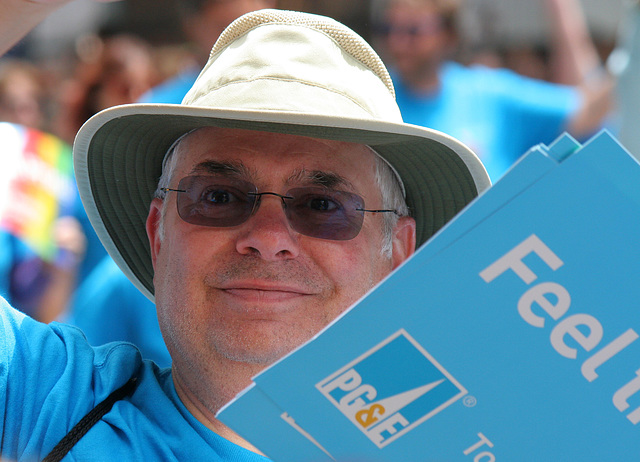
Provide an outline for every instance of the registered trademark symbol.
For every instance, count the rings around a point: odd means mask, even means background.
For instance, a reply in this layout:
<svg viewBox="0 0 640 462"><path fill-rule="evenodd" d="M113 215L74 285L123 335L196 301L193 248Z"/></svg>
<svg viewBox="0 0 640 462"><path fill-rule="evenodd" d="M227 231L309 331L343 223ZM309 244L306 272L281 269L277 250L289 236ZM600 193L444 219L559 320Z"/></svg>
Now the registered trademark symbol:
<svg viewBox="0 0 640 462"><path fill-rule="evenodd" d="M463 397L463 405L467 407L474 407L477 403L477 401L475 397L470 395Z"/></svg>

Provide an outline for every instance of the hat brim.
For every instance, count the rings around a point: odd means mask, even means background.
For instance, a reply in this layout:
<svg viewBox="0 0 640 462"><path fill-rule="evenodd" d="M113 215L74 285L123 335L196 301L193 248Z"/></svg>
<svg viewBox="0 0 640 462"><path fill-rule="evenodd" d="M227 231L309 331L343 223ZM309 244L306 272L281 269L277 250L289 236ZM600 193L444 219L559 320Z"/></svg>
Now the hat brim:
<svg viewBox="0 0 640 462"><path fill-rule="evenodd" d="M135 104L115 107L102 111L87 121L79 131L74 144L74 168L82 201L92 225L109 254L134 284L150 299L154 299L153 270L145 223L161 171L163 158L174 141L185 133L196 128L211 126L281 133L365 144L370 146L391 164L403 181L408 206L417 224L417 247L421 245L491 183L481 162L464 144L440 132L412 125L380 121L283 112L218 109L170 104Z"/></svg>

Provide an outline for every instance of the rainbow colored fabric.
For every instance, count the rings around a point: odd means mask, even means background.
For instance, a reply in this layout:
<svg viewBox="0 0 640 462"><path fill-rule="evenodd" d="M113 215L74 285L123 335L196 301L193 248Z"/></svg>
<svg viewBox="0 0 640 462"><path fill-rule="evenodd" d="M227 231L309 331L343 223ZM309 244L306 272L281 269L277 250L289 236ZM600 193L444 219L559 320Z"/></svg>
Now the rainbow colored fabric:
<svg viewBox="0 0 640 462"><path fill-rule="evenodd" d="M51 260L55 257L56 247L53 231L55 220L60 216L71 213L75 197L75 184L73 173L71 147L56 136L37 130L9 123L0 123L0 139L2 143L0 158L0 228L21 239L44 260Z"/></svg>

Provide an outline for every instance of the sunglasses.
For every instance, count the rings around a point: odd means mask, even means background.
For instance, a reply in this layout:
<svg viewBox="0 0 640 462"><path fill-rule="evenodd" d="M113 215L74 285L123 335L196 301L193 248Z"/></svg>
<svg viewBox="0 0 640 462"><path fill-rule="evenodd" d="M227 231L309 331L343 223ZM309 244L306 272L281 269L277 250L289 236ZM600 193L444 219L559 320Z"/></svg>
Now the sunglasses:
<svg viewBox="0 0 640 462"><path fill-rule="evenodd" d="M429 17L413 24L397 24L390 22L383 22L379 23L374 26L374 33L381 36L386 37L393 35L399 35L408 37L412 39L437 33L442 30L443 22L441 18L437 17Z"/></svg>
<svg viewBox="0 0 640 462"><path fill-rule="evenodd" d="M173 191L179 193L177 199L178 214L185 222L196 225L221 228L237 226L245 222L258 210L262 196L271 195L281 198L285 214L292 229L301 234L312 237L330 240L349 240L355 238L361 230L364 218L364 212L377 213L397 213L397 210L365 210L363 198L353 193L319 187L301 187L290 189L283 195L272 192L258 192L256 186L249 182L224 176L206 176L187 176L180 180L177 189L161 188L164 192Z"/></svg>

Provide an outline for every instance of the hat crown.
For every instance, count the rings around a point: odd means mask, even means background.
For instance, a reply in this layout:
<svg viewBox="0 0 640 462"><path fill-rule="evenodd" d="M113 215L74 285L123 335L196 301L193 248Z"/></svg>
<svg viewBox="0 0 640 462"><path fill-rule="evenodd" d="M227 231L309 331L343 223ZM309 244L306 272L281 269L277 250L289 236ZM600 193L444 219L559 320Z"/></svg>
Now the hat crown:
<svg viewBox="0 0 640 462"><path fill-rule="evenodd" d="M308 114L341 115L345 117L374 119L402 122L391 79L382 61L368 43L349 28L328 17L284 10L259 10L240 17L224 31L212 49L208 62L200 74L194 86L182 102L186 105L266 111L300 112Z"/></svg>

